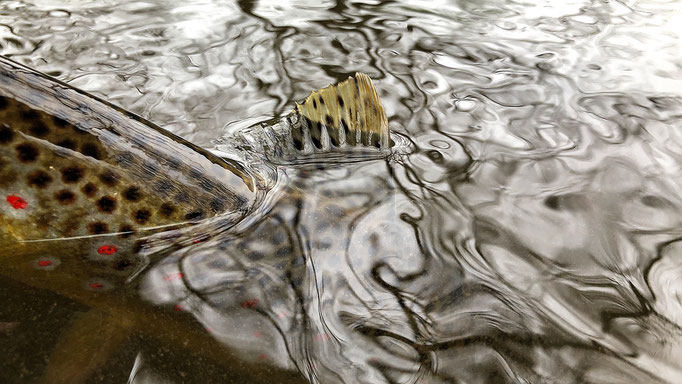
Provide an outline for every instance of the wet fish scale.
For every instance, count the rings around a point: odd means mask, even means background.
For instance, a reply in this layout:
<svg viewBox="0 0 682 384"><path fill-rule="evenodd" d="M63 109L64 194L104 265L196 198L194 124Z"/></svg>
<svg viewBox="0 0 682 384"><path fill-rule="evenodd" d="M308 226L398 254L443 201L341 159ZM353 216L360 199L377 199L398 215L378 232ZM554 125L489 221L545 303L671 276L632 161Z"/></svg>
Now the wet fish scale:
<svg viewBox="0 0 682 384"><path fill-rule="evenodd" d="M0 226L17 239L26 240L92 235L161 226L218 214L225 210L246 210L253 199L252 185L246 172L238 173L235 167L207 155L200 157L195 148L164 132L147 129L142 133L127 133L128 129L141 124L137 119L120 112L118 116L109 111L110 119L103 119L98 115L83 115L82 111L90 112L105 107L101 102L91 106L81 105L76 112L60 103L62 94L71 90L54 91L33 73L25 73L26 79L14 75L18 96L0 95L0 159L0 180L6 195L20 196L28 205L20 211L9 204L2 204ZM189 161L179 165L164 153L172 153L176 156L185 152ZM40 105L31 105L34 94L41 94ZM151 179L147 173L150 167L157 176ZM120 123L119 129L115 129L114 122ZM4 82L12 81L6 76Z"/></svg>

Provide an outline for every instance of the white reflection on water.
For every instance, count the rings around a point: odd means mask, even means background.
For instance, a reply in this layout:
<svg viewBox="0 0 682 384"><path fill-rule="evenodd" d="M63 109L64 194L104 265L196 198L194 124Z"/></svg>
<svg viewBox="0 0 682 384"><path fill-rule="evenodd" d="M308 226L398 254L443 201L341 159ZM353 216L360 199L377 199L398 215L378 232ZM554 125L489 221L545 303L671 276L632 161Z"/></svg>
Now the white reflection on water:
<svg viewBox="0 0 682 384"><path fill-rule="evenodd" d="M284 113L307 92L361 70L374 77L394 130L408 136L419 150L405 158L317 170L286 170L288 187L272 197L274 208L238 238L218 238L180 251L147 273L142 295L161 305L180 305L221 341L243 353L245 359L299 371L309 380L323 383L440 382L680 382L680 285L681 134L680 4L673 2L543 2L461 1L417 2L188 1L182 2L0 3L1 52L119 104L205 146L223 135L223 127L249 117ZM165 280L180 267L188 274L185 280Z"/></svg>

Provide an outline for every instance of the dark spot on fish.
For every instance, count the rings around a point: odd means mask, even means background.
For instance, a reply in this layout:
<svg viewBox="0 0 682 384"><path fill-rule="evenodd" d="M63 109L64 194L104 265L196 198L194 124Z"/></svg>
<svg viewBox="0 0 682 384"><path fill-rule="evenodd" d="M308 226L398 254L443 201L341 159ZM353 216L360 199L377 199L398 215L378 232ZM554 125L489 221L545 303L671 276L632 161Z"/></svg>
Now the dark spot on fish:
<svg viewBox="0 0 682 384"><path fill-rule="evenodd" d="M293 253L293 249L289 246L279 248L276 252L276 256L278 257L282 257L290 255Z"/></svg>
<svg viewBox="0 0 682 384"><path fill-rule="evenodd" d="M112 187L114 186L118 183L119 179L119 178L117 174L110 170L106 170L98 176L100 177L99 178L102 183L108 186Z"/></svg>
<svg viewBox="0 0 682 384"><path fill-rule="evenodd" d="M32 187L39 188L43 188L49 184L52 180L51 176L45 172L41 170L36 170L27 175L27 184Z"/></svg>
<svg viewBox="0 0 682 384"><path fill-rule="evenodd" d="M112 267L116 270L121 271L125 270L133 264L130 260L124 259L123 259L114 263Z"/></svg>
<svg viewBox="0 0 682 384"><path fill-rule="evenodd" d="M214 198L210 203L210 207L212 211L216 213L221 212L225 210L225 204L221 199L217 198Z"/></svg>
<svg viewBox="0 0 682 384"><path fill-rule="evenodd" d="M149 210L145 209L139 209L134 213L133 218L136 222L140 224L144 224L149 220L151 216L151 212Z"/></svg>
<svg viewBox="0 0 682 384"><path fill-rule="evenodd" d="M327 115L327 125L328 127L327 131L329 135L331 145L335 146L335 147L339 146L340 142L340 137L338 128L333 126L333 120L331 116Z"/></svg>
<svg viewBox="0 0 682 384"><path fill-rule="evenodd" d="M380 148L381 143L380 142L380 137L377 133L373 132L372 133L370 137L370 145L372 145L377 148Z"/></svg>
<svg viewBox="0 0 682 384"><path fill-rule="evenodd" d="M320 122L317 122L314 127L316 127L315 128L311 130L311 138L314 145L317 149L322 149L321 136L321 132L322 126Z"/></svg>
<svg viewBox="0 0 682 384"><path fill-rule="evenodd" d="M75 194L69 190L65 189L64 189L55 193L55 198L60 204L65 205L69 205L75 202L76 198Z"/></svg>
<svg viewBox="0 0 682 384"><path fill-rule="evenodd" d="M342 118L341 121L341 125L345 133L346 139L346 143L349 145L354 145L356 144L355 131L351 132L344 118Z"/></svg>
<svg viewBox="0 0 682 384"><path fill-rule="evenodd" d="M80 151L83 155L91 157L95 159L99 160L103 157L102 156L99 149L97 145L93 143L84 143L81 147Z"/></svg>
<svg viewBox="0 0 682 384"><path fill-rule="evenodd" d="M64 139L56 143L56 145L70 150L75 150L76 146L76 144L73 140L69 139Z"/></svg>
<svg viewBox="0 0 682 384"><path fill-rule="evenodd" d="M133 186L126 189L122 194L124 198L125 199L129 201L134 202L138 201L141 199L142 195L140 188L136 187Z"/></svg>
<svg viewBox="0 0 682 384"><path fill-rule="evenodd" d="M316 99L313 98L313 108L316 109L317 109L317 104Z"/></svg>
<svg viewBox="0 0 682 384"><path fill-rule="evenodd" d="M327 126L332 127L333 125L333 118L329 115L327 114L325 118Z"/></svg>
<svg viewBox="0 0 682 384"><path fill-rule="evenodd" d="M58 128L62 128L66 127L69 123L66 121L56 116L53 116L52 118L54 125L58 127Z"/></svg>
<svg viewBox="0 0 682 384"><path fill-rule="evenodd" d="M171 192L173 188L173 184L169 180L165 180L165 179L160 181L155 184L154 189L157 193L164 196Z"/></svg>
<svg viewBox="0 0 682 384"><path fill-rule="evenodd" d="M325 105L325 102L323 98L321 96L319 99L321 105Z"/></svg>
<svg viewBox="0 0 682 384"><path fill-rule="evenodd" d="M285 234L281 232L276 232L271 239L271 243L274 245L279 245L283 243L287 238L286 234Z"/></svg>
<svg viewBox="0 0 682 384"><path fill-rule="evenodd" d="M133 227L129 224L124 224L119 227L119 232L121 232L121 237L123 238L127 238L133 235L135 231Z"/></svg>
<svg viewBox="0 0 682 384"><path fill-rule="evenodd" d="M178 170L181 164L181 163L180 159L176 158L169 158L171 159L167 159L167 166L171 169Z"/></svg>
<svg viewBox="0 0 682 384"><path fill-rule="evenodd" d="M254 252L250 252L247 256L250 260L255 261L257 261L263 259L265 255L264 254L264 253L257 251L252 251Z"/></svg>
<svg viewBox="0 0 682 384"><path fill-rule="evenodd" d="M85 195L89 197L93 197L96 193L98 189L96 185L92 183L88 183L84 185L81 190Z"/></svg>
<svg viewBox="0 0 682 384"><path fill-rule="evenodd" d="M90 234L100 234L108 232L108 226L106 223L102 222L96 222L88 224L88 230Z"/></svg>
<svg viewBox="0 0 682 384"><path fill-rule="evenodd" d="M9 126L5 125L1 126L0 127L0 144L6 144L10 142L14 139L14 131Z"/></svg>
<svg viewBox="0 0 682 384"><path fill-rule="evenodd" d="M202 218L204 215L205 214L201 211L194 211L187 213L185 216L185 220L193 220Z"/></svg>
<svg viewBox="0 0 682 384"><path fill-rule="evenodd" d="M345 103L343 98L339 95L338 98L338 100L340 107L344 107Z"/></svg>
<svg viewBox="0 0 682 384"><path fill-rule="evenodd" d="M29 110L23 110L20 114L21 119L25 121L32 121L30 122L38 121L40 120L40 116L37 111L36 111L32 109L27 109Z"/></svg>
<svg viewBox="0 0 682 384"><path fill-rule="evenodd" d="M100 212L108 213L112 213L115 209L117 204L115 199L113 197L109 196L104 196L97 200L96 204Z"/></svg>
<svg viewBox="0 0 682 384"><path fill-rule="evenodd" d="M9 104L6 97L4 96L0 96L0 110L7 108L8 104Z"/></svg>
<svg viewBox="0 0 682 384"><path fill-rule="evenodd" d="M63 168L61 172L62 174L62 181L66 183L75 183L81 180L84 172L82 168L75 166Z"/></svg>
<svg viewBox="0 0 682 384"><path fill-rule="evenodd" d="M41 122L37 122L32 124L29 128L29 132L33 135L37 137L42 137L46 136L49 132L49 129Z"/></svg>
<svg viewBox="0 0 682 384"><path fill-rule="evenodd" d="M169 203L162 203L159 209L159 214L164 217L170 217L176 210L175 206Z"/></svg>
<svg viewBox="0 0 682 384"><path fill-rule="evenodd" d="M362 129L362 125L359 125L359 126L361 130L361 134L360 143L362 144L369 145L369 134L367 130Z"/></svg>
<svg viewBox="0 0 682 384"><path fill-rule="evenodd" d="M22 143L15 147L17 154L18 159L22 162L30 162L35 161L39 154L38 150L33 144L29 143Z"/></svg>
<svg viewBox="0 0 682 384"><path fill-rule="evenodd" d="M300 127L296 127L292 129L292 139L294 146L297 150L301 151L304 149L303 134L302 130Z"/></svg>

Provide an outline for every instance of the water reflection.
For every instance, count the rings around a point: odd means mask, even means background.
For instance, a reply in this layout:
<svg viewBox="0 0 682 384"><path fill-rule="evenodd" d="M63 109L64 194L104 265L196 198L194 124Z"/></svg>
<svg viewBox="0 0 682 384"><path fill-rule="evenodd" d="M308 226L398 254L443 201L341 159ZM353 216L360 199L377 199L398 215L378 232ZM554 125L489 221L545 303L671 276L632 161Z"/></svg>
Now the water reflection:
<svg viewBox="0 0 682 384"><path fill-rule="evenodd" d="M1 52L113 101L205 146L238 128L246 117L282 114L309 91L361 70L374 78L394 129L413 141L415 152L383 161L280 170L279 186L255 218L237 234L223 235L180 249L152 267L140 282L141 297L195 318L212 337L240 352L243 359L298 372L312 382L378 383L511 382L678 382L682 312L678 292L680 269L680 133L679 4L653 2L573 2L552 6L493 1L385 2L193 1L176 4L152 1L69 5L68 9L28 2L0 4ZM163 363L135 353L129 358L163 374ZM16 332L16 326L6 326L0 334Z"/></svg>

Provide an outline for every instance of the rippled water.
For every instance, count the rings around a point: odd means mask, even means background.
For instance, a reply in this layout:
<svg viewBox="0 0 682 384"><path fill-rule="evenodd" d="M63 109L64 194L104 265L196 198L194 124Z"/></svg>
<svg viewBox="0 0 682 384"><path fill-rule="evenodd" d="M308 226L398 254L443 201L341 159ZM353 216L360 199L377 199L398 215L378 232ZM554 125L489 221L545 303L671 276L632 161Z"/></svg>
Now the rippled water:
<svg viewBox="0 0 682 384"><path fill-rule="evenodd" d="M220 238L189 248L155 265L141 278L140 295L149 302L179 309L177 316L194 316L198 327L232 351L221 366L210 353L139 336L92 373L88 382L208 382L230 382L411 383L617 383L682 381L682 249L681 245L682 89L682 7L675 1L465 1L215 1L131 2L3 1L0 5L0 53L123 106L204 147L259 118L285 113L310 91L362 70L374 78L393 129L413 141L413 152L392 159L307 169L280 169L280 189L269 197L264 214L237 238ZM55 294L24 287L4 276L1 282L0 334L3 382L37 382L65 326L84 306ZM185 280L163 278L182 270Z"/></svg>

